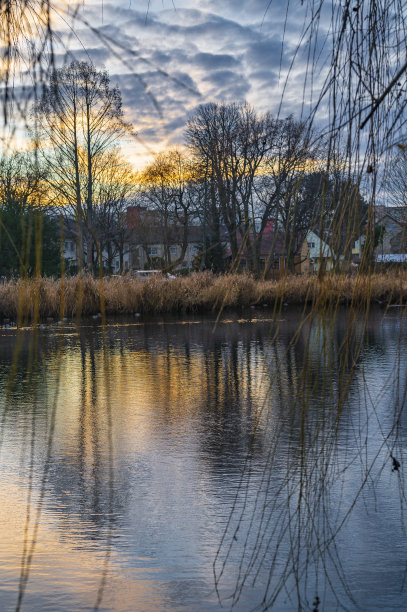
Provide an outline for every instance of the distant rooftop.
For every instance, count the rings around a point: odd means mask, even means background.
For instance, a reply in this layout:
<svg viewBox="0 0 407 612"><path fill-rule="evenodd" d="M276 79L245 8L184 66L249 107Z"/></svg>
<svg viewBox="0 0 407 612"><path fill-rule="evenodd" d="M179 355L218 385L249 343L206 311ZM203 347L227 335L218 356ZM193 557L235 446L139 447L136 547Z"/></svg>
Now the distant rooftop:
<svg viewBox="0 0 407 612"><path fill-rule="evenodd" d="M376 221L378 221L386 215L390 216L392 218L400 223L403 223L407 221L407 211L406 207L402 206L375 206L376 217Z"/></svg>

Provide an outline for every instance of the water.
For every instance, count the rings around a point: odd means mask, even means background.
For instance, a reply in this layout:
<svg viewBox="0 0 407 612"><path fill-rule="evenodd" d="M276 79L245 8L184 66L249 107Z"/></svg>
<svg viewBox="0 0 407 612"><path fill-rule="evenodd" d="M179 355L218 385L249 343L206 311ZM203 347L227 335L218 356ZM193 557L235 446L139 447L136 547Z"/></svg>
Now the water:
<svg viewBox="0 0 407 612"><path fill-rule="evenodd" d="M95 323L42 330L0 330L1 463L0 492L0 609L5 610L73 610L170 611L235 610L264 609L271 605L277 610L311 609L316 594L321 600L320 609L403 610L407 599L407 543L403 527L406 417L403 411L407 364L406 327L398 309L373 312L368 320L345 312L308 319L300 327L301 311L287 309L272 322L268 310L223 316L215 328L213 317L158 320L112 321L105 328ZM392 473L391 452L402 465Z"/></svg>

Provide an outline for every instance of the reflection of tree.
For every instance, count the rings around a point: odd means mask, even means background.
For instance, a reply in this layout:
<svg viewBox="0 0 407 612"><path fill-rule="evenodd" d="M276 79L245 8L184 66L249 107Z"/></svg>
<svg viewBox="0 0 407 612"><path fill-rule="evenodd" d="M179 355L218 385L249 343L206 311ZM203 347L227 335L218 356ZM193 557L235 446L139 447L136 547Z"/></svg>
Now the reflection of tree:
<svg viewBox="0 0 407 612"><path fill-rule="evenodd" d="M47 476L46 493L59 501L51 506L61 514L95 525L89 536L106 539L108 525L111 520L110 502L108 492L110 486L109 465L107 442L106 405L101 398L104 394L98 383L100 379L96 362L100 357L100 341L96 342L94 335L80 335L76 366L80 379L71 397L63 377L58 383L58 374L50 365L58 359L58 345L55 339L46 338L33 342L34 336L28 331L24 336L19 355L17 374L14 378L9 403L17 405L30 414L35 440L33 447L33 468L37 479L44 467L44 449L50 443L51 461ZM61 391L64 396L56 408L55 438L49 440L49 421L53 408L52 404L58 384L62 384ZM0 366L3 372L8 370L12 355L15 351L15 338L8 344L2 343ZM20 411L8 410L7 415L7 427L19 427ZM75 416L76 423L72 421L71 411ZM69 350L69 340L64 350ZM128 486L122 482L122 490ZM35 399L33 404L32 396L33 389ZM69 366L75 366L75 360Z"/></svg>
<svg viewBox="0 0 407 612"><path fill-rule="evenodd" d="M342 568L338 535L354 509L360 492L345 495L342 488L361 470L369 485L371 458L366 426L371 433L373 425L365 392L366 366L373 367L379 350L388 355L400 330L389 322L384 333L375 317L368 323L351 311L334 316L332 311L309 317L299 328L297 313L285 314L286 321L239 322L231 316L228 323L219 322L213 333L213 322L183 324L170 319L151 325L82 329L79 335L65 336L54 440L44 499L58 512L63 527L106 543L109 526L118 531L130 518L137 492L132 493L135 470L140 478L149 478L135 459L145 444L152 453L157 434L165 437L172 451L199 461L199 473L206 477L218 503L224 504L237 491L236 503L216 563L219 590L223 594L222 567L227 574L229 567L239 568L235 600L258 575L257 594L266 594L267 605L277 599L285 586L297 588L295 608L314 594L314 574L322 585L325 572L332 584L346 584L346 571ZM58 336L41 336L34 350L30 342L33 336L25 334L20 353L20 359L11 400L18 410L9 411L5 423L6 431L19 428L18 420L32 399L25 376L32 358L38 365L35 376L37 402L29 417L35 420L35 475L42 469L49 422L43 399L51 396L57 373L50 367L59 352ZM114 505L109 502L108 413L103 351L107 351L112 389L113 441L115 450ZM1 341L0 361L2 371L6 370L15 345ZM392 391L393 381L388 392L401 410L406 386ZM337 597L350 596L343 587L338 587ZM391 450L401 461L399 450ZM383 444L378 434L376 447ZM264 584L270 574L269 588Z"/></svg>
<svg viewBox="0 0 407 612"><path fill-rule="evenodd" d="M262 610L272 607L284 589L292 590L292 603L300 609L321 589L327 588L340 605L344 605L343 597L353 601L337 544L338 535L354 509L372 470L381 469L380 460L388 460L388 453L382 451L393 444L394 429L390 427L390 433L377 432L377 455L371 453L372 442L366 436L373 412L372 407L366 400L366 388L363 376L363 359L365 347L374 341L375 331L367 336L367 323L359 313L350 311L343 317L329 311L313 317L290 336L279 335L278 342L283 347L284 359L276 360L278 367L270 361L270 386L265 410L270 416L272 431L267 440L263 475L252 498L252 472L257 464L249 453L226 531L216 559L215 572L218 588L222 588L222 576L237 555L240 559L239 571L232 601L236 604L245 589L265 572L270 577L263 589ZM343 489L354 462L360 464L366 475L360 489L356 486L355 496L343 496ZM359 427L359 435L349 438L355 427ZM271 346L271 355L276 347Z"/></svg>

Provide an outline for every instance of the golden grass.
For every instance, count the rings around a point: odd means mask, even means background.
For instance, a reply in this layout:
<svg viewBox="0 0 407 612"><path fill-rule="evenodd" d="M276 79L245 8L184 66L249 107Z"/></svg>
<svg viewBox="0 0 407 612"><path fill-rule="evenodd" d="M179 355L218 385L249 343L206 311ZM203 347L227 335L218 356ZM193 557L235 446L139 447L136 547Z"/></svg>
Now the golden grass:
<svg viewBox="0 0 407 612"><path fill-rule="evenodd" d="M223 308L233 308L267 304L271 306L279 301L292 304L312 303L317 307L335 303L346 303L356 305L365 305L373 301L386 304L407 302L407 271L350 276L344 275L328 274L321 280L314 276L287 276L278 280L257 280L246 274L231 274L217 277L208 271L170 280L159 276L143 281L128 276L99 279L84 275L62 279L42 278L31 280L13 280L0 285L0 317L13 319L20 322L53 318L87 316L94 315L105 309L106 314L129 314L137 312L149 314L203 311L219 311Z"/></svg>

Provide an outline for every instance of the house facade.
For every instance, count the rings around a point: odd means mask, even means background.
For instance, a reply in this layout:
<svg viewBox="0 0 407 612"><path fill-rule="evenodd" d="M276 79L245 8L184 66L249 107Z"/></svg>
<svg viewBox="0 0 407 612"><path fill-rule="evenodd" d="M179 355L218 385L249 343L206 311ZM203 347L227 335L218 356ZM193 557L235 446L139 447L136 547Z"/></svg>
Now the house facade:
<svg viewBox="0 0 407 612"><path fill-rule="evenodd" d="M63 228L63 254L66 269L73 272L78 269L79 259L78 239L79 239L77 224L74 218L65 218ZM102 250L102 259L104 267L110 268L113 273L118 273L120 270L120 254L115 250L110 250L105 247ZM127 271L131 269L131 245L129 241L122 245L123 270ZM84 260L87 261L87 254L86 243L84 240L83 248Z"/></svg>
<svg viewBox="0 0 407 612"><path fill-rule="evenodd" d="M155 224L155 220L149 211L145 211L139 207L130 206L127 211L126 222L128 230L125 234L126 240L122 241L119 249L116 242L111 245L104 245L101 252L103 264L106 270L114 273L127 272L133 270L158 269L169 268L178 261L175 271L193 270L197 256L202 251L202 228L197 226L188 226L186 235L184 235L184 228L177 226L169 226L167 234L167 241L163 240L163 230ZM63 243L63 253L67 269L76 270L78 266L78 233L76 221L72 218L68 218L64 220ZM85 263L87 258L86 243L84 243L84 255Z"/></svg>
<svg viewBox="0 0 407 612"><path fill-rule="evenodd" d="M129 265L131 269L136 270L152 269L166 267L163 263L167 257L169 263L167 267L172 267L170 266L182 257L182 261L174 268L177 271L194 269L194 263L201 250L201 243L192 240L188 241L188 245L183 255L182 248L180 244L174 244L167 247L160 241L153 239L142 245L134 245L130 252Z"/></svg>
<svg viewBox="0 0 407 612"><path fill-rule="evenodd" d="M242 237L239 233L237 238L238 252L238 257L236 262L231 261L232 255L230 247L227 250L227 255L231 269L236 269L243 271L251 269L251 245L256 245L259 255L259 270L266 278L276 278L288 273L302 274L309 272L309 254L307 244L303 239L303 235L296 240L296 248L293 249L294 253L289 253L284 235L279 229L275 230L273 221L269 221L260 238L254 231L247 236Z"/></svg>
<svg viewBox="0 0 407 612"><path fill-rule="evenodd" d="M154 212L139 206L128 206L125 218L127 231L125 235L127 239L121 243L121 253L105 244L102 250L102 260L106 271L116 274L122 272L153 269L165 269L177 272L188 271L200 268L204 252L205 232L203 226L193 225L186 227L179 225L169 225L165 228L161 227ZM301 274L316 273L322 269L326 271L332 270L334 265L334 254L330 246L313 231L303 232L296 237L294 250L291 244L287 246L286 236L269 221L260 238L254 231L244 238L238 233L238 257L232 262L232 253L224 230L222 241L226 268L241 271L253 269L251 259L255 242L258 259L258 270L266 277L277 277L289 273ZM66 219L64 230L64 256L68 269L74 270L78 263L78 232L74 219ZM85 244L85 262L87 253Z"/></svg>
<svg viewBox="0 0 407 612"><path fill-rule="evenodd" d="M309 260L309 273L317 273L320 271L331 271L334 267L334 253L330 246L313 231L309 230L306 235L305 241L308 248Z"/></svg>
<svg viewBox="0 0 407 612"><path fill-rule="evenodd" d="M401 262L407 260L407 210L403 207L392 207L378 206L375 212L375 237L377 243L374 250L374 258L377 263ZM366 239L366 235L361 235L355 242L352 252L352 259L357 262L361 260Z"/></svg>

